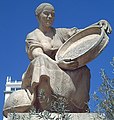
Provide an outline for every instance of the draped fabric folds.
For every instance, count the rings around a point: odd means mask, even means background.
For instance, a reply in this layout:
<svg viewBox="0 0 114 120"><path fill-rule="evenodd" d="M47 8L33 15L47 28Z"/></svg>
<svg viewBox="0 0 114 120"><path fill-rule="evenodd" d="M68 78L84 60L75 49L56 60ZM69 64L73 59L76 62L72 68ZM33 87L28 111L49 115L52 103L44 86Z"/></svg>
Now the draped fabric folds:
<svg viewBox="0 0 114 120"><path fill-rule="evenodd" d="M75 33L77 29L75 28L71 29L67 29L63 28L64 29L57 28L56 31L54 38L54 39L58 41L59 43L58 47L56 46L55 45L55 49L49 48L47 49L40 39L38 35L42 32L37 29L28 35L26 41L27 45L26 48L29 58L31 61L27 69L23 75L22 86L22 88L30 88L31 94L33 94L33 102L32 100L33 104L35 100L37 95L34 94L36 94L35 92L38 85L40 88L45 90L45 96L51 98L51 94L56 94L56 93L61 96L64 96L69 102L69 103L78 108L83 109L88 102L89 100L90 79L90 72L87 66L84 66L78 69L72 70L64 70L59 67L56 62L51 55L54 54L54 57L59 48L71 35ZM44 52L43 54L39 54L39 56L34 59L33 60L32 54L32 50L36 48L36 47L40 47L42 48ZM72 106L73 110L70 110L75 112L75 107L73 108Z"/></svg>

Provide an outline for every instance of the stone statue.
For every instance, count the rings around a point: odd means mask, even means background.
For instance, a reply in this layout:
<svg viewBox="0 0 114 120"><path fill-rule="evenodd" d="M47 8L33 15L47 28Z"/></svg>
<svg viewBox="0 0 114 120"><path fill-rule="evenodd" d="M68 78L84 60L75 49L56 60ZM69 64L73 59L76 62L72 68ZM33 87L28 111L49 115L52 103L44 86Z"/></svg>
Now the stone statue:
<svg viewBox="0 0 114 120"><path fill-rule="evenodd" d="M22 106L16 109L16 105L13 107L12 101L10 98L6 101L4 109L4 114L7 116L8 111L11 111L11 107L15 108L14 109L14 111L19 112L26 112L30 110L31 106L33 106L38 110L43 111L41 110L46 110L50 111L51 103L59 97L62 97L66 99L65 104L67 104L67 109L71 112L87 112L88 106L89 97L90 83L90 77L91 77L89 68L85 65L84 65L78 68L72 65L73 69L68 68L66 69L62 68L60 64L68 64L66 63L72 64L73 61L69 59L55 60L55 56L60 47L70 38L75 34L80 32L82 30L75 28L53 28L52 25L55 17L55 13L54 8L51 4L47 3L42 3L36 8L35 15L39 22L39 27L37 28L33 31L28 34L26 38L26 51L30 60L30 63L22 78L22 90L21 90L16 93L18 106ZM93 26L97 25L102 27L105 31L106 33L110 33L111 32L111 28L107 21L103 20L102 20L97 23L92 25ZM30 99L27 99L22 102L22 100L25 96L29 98ZM20 94L24 97L19 98ZM6 108L9 106L10 110ZM12 99L14 95L12 95ZM14 93L11 94L15 94L15 91ZM21 103L20 100L18 99L21 99ZM25 109L20 109L23 108Z"/></svg>

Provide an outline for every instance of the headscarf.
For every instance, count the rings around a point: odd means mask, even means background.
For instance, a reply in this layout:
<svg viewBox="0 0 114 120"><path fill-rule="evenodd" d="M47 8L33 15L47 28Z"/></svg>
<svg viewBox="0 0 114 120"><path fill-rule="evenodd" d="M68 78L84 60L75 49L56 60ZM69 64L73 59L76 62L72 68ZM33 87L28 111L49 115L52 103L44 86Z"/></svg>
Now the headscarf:
<svg viewBox="0 0 114 120"><path fill-rule="evenodd" d="M36 9L35 11L35 15L39 17L40 14L46 6L49 6L54 9L54 7L49 3L41 3Z"/></svg>

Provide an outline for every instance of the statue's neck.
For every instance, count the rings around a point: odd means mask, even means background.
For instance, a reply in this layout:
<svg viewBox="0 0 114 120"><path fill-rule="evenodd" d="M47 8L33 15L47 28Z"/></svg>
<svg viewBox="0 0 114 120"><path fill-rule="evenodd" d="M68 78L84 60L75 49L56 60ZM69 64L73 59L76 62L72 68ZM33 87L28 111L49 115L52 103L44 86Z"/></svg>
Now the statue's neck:
<svg viewBox="0 0 114 120"><path fill-rule="evenodd" d="M44 34L51 32L52 28L50 27L45 27L40 25L39 28Z"/></svg>

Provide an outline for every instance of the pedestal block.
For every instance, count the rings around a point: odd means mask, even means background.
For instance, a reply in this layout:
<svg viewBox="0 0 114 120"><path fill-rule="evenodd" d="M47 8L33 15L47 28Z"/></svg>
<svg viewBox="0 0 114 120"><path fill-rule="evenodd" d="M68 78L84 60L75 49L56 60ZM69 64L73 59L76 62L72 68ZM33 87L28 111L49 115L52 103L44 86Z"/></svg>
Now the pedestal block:
<svg viewBox="0 0 114 120"><path fill-rule="evenodd" d="M8 120L56 120L56 119L61 117L61 115L56 113L44 113L46 114L42 113L35 114L27 113L10 113L12 114L8 114ZM64 117L63 119L58 119L61 120L103 120L103 116L96 113L66 113L65 112Z"/></svg>

